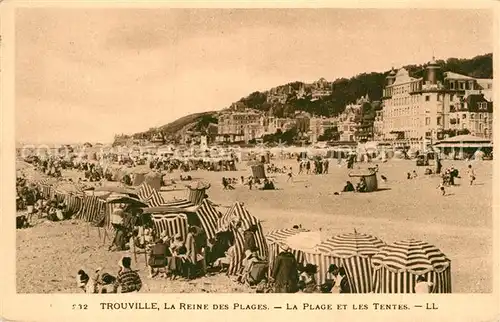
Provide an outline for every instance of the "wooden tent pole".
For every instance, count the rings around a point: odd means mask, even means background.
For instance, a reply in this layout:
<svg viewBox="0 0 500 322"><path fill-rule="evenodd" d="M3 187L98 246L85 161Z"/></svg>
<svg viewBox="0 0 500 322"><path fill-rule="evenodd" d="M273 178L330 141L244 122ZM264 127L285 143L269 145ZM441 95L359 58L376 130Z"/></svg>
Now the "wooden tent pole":
<svg viewBox="0 0 500 322"><path fill-rule="evenodd" d="M142 235L144 243L144 249L145 263L146 268L148 263L147 258L146 243L144 233L145 228L144 225L144 217L142 213L141 216L141 221L142 231Z"/></svg>

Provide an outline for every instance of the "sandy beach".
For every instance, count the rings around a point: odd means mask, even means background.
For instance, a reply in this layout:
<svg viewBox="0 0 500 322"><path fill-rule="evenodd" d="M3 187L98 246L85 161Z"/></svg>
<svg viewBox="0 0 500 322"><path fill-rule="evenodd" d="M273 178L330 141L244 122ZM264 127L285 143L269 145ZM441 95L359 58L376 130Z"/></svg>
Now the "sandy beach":
<svg viewBox="0 0 500 322"><path fill-rule="evenodd" d="M379 163L380 173L388 178L387 183L379 182L380 191L369 193L344 193L338 196L333 193L340 191L348 177L349 170L345 166L339 167L334 159L330 164L330 173L325 175L297 175L298 165L294 160L272 161L278 165L292 166L295 174L293 182L288 182L285 174L269 175L275 179L278 190L270 191L249 190L248 186L236 185L234 190L223 190L221 182L224 176L237 178L250 175L250 169L244 162L239 164L237 172L219 172L197 171L189 173L194 178L210 182L209 199L222 206L218 208L223 213L235 201L243 202L252 215L260 219L265 230L291 227L297 223L311 230L321 230L322 236L327 237L355 230L376 236L389 243L407 238L416 238L434 244L451 259L453 293L491 293L493 275L492 232L492 163L488 161L472 163L478 179L472 187L463 179L458 179L457 185L447 189L447 195L442 197L437 187L441 178L434 176L424 176L424 167L415 167L415 161L405 160L392 160L386 163ZM109 240L103 245L102 241L103 231L76 220L60 222L39 222L32 228L17 230L17 291L21 293L75 293L82 292L75 287L75 274L80 268L91 271L99 267L114 275L118 269L117 262L124 253L107 251ZM144 254L138 254L133 266L139 270L146 287L140 292L164 293L195 292L253 292L248 288L236 283L223 274L203 277L190 282L148 279ZM460 175L465 178L465 169L469 163L462 161L443 161L444 168L452 165L460 170ZM185 197L187 192L180 189L173 192L161 192L166 200ZM418 179L406 180L406 173L417 169ZM83 174L65 171L62 175L75 177ZM173 172L171 178L178 179L181 172ZM358 164L365 168L373 164Z"/></svg>

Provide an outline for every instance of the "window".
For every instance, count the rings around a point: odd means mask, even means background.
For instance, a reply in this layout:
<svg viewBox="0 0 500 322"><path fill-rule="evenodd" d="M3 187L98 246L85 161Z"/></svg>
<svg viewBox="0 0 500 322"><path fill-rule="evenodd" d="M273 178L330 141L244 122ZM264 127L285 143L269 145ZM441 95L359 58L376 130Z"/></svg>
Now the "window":
<svg viewBox="0 0 500 322"><path fill-rule="evenodd" d="M441 124L442 122L441 123L442 118L441 117L437 117L437 125L439 125L439 126L443 124Z"/></svg>
<svg viewBox="0 0 500 322"><path fill-rule="evenodd" d="M454 89L455 87L455 82L454 81L450 81L450 83L449 81L450 89Z"/></svg>
<svg viewBox="0 0 500 322"><path fill-rule="evenodd" d="M426 117L425 120L425 125L429 125L430 123L430 117Z"/></svg>
<svg viewBox="0 0 500 322"><path fill-rule="evenodd" d="M425 101L430 101L430 96L428 95L425 96Z"/></svg>
<svg viewBox="0 0 500 322"><path fill-rule="evenodd" d="M482 117L482 114L479 114L479 118L481 121Z"/></svg>
<svg viewBox="0 0 500 322"><path fill-rule="evenodd" d="M465 113L463 114L462 115L462 119L466 119L467 115Z"/></svg>
<svg viewBox="0 0 500 322"><path fill-rule="evenodd" d="M471 114L470 117L470 119L474 119L474 114Z"/></svg>
<svg viewBox="0 0 500 322"><path fill-rule="evenodd" d="M459 85L460 90L464 90L465 89L465 85L464 82L460 82Z"/></svg>
<svg viewBox="0 0 500 322"><path fill-rule="evenodd" d="M441 95L438 94L437 97L437 101L440 102L441 100Z"/></svg>

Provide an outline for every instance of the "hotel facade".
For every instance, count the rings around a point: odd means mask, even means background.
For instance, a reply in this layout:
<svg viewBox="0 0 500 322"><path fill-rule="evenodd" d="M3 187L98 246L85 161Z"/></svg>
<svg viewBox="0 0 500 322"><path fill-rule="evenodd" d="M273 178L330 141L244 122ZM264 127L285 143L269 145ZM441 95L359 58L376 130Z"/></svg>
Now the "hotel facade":
<svg viewBox="0 0 500 322"><path fill-rule="evenodd" d="M462 124L460 130L467 129L474 135L491 139L492 127L492 103L487 100L491 99L492 85L492 80L478 79L450 72L442 73L440 67L434 60L426 66L422 77L418 78L411 77L406 69L402 68L397 71L392 70L387 77L382 99L383 107L378 126L382 139L427 140L434 141L442 139L455 128L458 110L462 119L464 114L467 119L474 118L474 123ZM479 116L471 114L479 112L487 114ZM479 102L482 109L479 109Z"/></svg>

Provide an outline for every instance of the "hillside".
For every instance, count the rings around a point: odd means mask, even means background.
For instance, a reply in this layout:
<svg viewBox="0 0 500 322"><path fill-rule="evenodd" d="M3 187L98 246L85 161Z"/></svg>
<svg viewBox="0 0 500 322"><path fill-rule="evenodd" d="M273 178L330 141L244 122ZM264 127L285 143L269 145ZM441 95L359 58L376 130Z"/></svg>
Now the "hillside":
<svg viewBox="0 0 500 322"><path fill-rule="evenodd" d="M353 103L359 98L367 94L374 102L381 99L385 78L388 73L371 72L357 75L348 79L344 78L337 79L332 82L324 80L324 84L306 84L299 81L281 85L264 92L254 92L232 104L241 108L249 108L256 109L276 117L286 117L291 116L297 111L302 111L319 116L335 116L343 112L347 104ZM217 111L191 114L160 127L132 135L133 139L144 138L150 139L155 133L161 132L165 137L170 138L178 135L180 131L191 128L196 131L204 132L210 123L217 123ZM478 78L493 78L493 70L492 53L468 59L449 58L445 60L438 60L437 63L441 66L443 71L450 71ZM404 66L413 77L421 77L425 65L408 65ZM317 92L322 93L320 97L314 97ZM327 94L323 95L326 88ZM378 105L378 109L382 107Z"/></svg>

